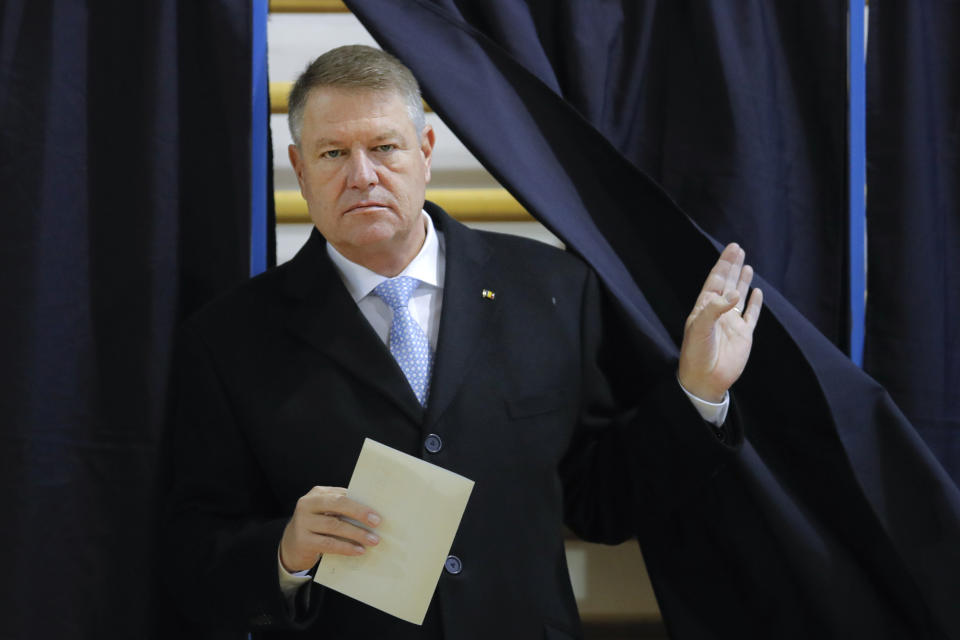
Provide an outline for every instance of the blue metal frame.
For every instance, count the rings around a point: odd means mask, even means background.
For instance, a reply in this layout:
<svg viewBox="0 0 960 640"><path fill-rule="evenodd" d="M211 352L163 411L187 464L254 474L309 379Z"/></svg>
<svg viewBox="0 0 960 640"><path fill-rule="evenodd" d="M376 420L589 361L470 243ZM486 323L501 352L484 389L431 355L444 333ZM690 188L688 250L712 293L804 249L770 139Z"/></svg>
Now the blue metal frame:
<svg viewBox="0 0 960 640"><path fill-rule="evenodd" d="M866 282L865 241L866 213L865 209L866 161L865 126L865 0L852 0L848 5L849 27L848 49L849 105L848 123L849 141L849 228L850 356L854 363L862 367L863 363Z"/></svg>
<svg viewBox="0 0 960 640"><path fill-rule="evenodd" d="M267 33L268 0L252 0L251 90L252 88L250 152L251 156L250 192L251 198L250 255L250 275L253 276L264 271L267 265L267 173L272 168L267 166L267 138L269 91L267 79Z"/></svg>

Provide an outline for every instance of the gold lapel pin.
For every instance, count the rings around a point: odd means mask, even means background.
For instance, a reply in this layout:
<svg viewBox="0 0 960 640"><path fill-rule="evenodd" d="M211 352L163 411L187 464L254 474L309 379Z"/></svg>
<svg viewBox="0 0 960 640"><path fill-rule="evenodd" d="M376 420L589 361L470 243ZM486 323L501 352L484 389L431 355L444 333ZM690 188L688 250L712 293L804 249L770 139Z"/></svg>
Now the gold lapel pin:
<svg viewBox="0 0 960 640"><path fill-rule="evenodd" d="M487 289L483 289L482 292L482 297L486 299L493 300L495 299L495 295L496 295L494 291Z"/></svg>

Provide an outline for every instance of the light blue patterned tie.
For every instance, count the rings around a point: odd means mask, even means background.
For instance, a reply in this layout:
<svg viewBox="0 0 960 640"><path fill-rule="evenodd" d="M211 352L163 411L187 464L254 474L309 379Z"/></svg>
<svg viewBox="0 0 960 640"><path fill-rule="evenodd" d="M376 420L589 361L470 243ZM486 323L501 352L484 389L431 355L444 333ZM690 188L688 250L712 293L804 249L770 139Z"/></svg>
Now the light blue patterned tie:
<svg viewBox="0 0 960 640"><path fill-rule="evenodd" d="M407 276L401 276L384 281L374 289L373 293L384 301L394 311L388 339L389 350L399 365L421 405L425 405L429 391L433 355L426 334L411 315L408 307L410 296L420 283L417 279Z"/></svg>

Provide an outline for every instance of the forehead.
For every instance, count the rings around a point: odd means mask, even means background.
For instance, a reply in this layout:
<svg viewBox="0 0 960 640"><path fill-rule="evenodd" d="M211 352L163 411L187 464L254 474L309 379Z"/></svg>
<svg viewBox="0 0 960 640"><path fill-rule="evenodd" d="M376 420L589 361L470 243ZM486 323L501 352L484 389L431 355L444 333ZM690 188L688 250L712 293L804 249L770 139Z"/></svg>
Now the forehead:
<svg viewBox="0 0 960 640"><path fill-rule="evenodd" d="M334 87L322 87L311 90L305 105L303 123L303 138L320 136L343 135L376 134L386 129L394 129L406 134L413 131L413 126L403 100L397 92L386 90L355 89Z"/></svg>

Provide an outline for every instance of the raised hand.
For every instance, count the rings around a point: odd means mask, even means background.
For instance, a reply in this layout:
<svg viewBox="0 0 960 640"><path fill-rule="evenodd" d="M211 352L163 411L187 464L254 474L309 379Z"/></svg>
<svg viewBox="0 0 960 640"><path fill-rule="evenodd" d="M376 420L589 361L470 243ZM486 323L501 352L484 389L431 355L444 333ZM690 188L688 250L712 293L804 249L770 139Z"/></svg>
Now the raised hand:
<svg viewBox="0 0 960 640"><path fill-rule="evenodd" d="M720 402L729 388L743 372L751 350L753 333L762 307L763 297L761 289L754 289L747 302L747 295L753 276L753 268L744 264L745 252L735 243L731 243L724 250L709 274L685 325L678 370L678 380L689 392L707 401Z"/></svg>

